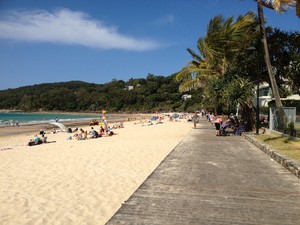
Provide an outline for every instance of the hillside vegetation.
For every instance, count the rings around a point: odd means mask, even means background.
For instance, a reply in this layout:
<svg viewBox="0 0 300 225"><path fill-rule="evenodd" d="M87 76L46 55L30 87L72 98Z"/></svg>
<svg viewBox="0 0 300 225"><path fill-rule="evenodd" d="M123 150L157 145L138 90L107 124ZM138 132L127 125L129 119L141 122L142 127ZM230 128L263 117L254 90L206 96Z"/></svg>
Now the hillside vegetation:
<svg viewBox="0 0 300 225"><path fill-rule="evenodd" d="M0 91L0 109L31 111L95 111L105 109L111 112L142 112L165 111L192 111L199 109L200 95L193 92L192 98L185 101L182 100L181 95L178 90L180 84L174 79L174 75L168 76L157 76L149 74L146 79L131 79L127 82L120 80L112 80L111 82L103 84L88 83L80 81L75 81L55 83L47 83L21 87L20 88L4 90Z"/></svg>

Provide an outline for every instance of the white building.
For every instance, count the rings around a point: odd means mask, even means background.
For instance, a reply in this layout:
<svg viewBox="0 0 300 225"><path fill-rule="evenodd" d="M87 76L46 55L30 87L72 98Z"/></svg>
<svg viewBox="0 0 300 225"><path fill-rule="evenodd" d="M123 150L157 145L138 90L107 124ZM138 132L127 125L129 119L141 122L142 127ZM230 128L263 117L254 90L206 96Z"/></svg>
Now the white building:
<svg viewBox="0 0 300 225"><path fill-rule="evenodd" d="M272 95L272 90L269 85L269 84L265 82L266 83L260 84L259 89L259 106L262 107L268 107L268 103L273 100ZM297 93L296 95L292 95L285 98L281 98L281 100L300 100L300 97ZM255 93L255 97L253 100L253 104L256 108L257 105L257 102L256 93ZM255 89L255 92L256 92L257 89Z"/></svg>

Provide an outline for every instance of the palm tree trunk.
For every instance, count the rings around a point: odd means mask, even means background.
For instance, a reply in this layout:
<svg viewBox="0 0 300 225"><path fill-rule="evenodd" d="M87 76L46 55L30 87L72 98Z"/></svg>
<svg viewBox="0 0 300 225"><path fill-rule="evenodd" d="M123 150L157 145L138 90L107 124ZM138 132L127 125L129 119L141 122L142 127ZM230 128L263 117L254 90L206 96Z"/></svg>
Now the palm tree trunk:
<svg viewBox="0 0 300 225"><path fill-rule="evenodd" d="M300 19L300 0L297 0L296 5L296 14Z"/></svg>
<svg viewBox="0 0 300 225"><path fill-rule="evenodd" d="M246 131L252 131L254 128L256 123L255 122L255 111L253 107L252 102L250 103L243 103L240 105L241 109L240 113L241 117L241 121L243 121L245 123L246 127Z"/></svg>
<svg viewBox="0 0 300 225"><path fill-rule="evenodd" d="M261 42L263 46L264 52L264 56L265 62L269 76L270 81L272 90L275 100L277 114L279 118L277 118L278 123L278 127L279 129L283 129L286 122L285 119L285 114L279 93L278 88L275 77L273 73L269 55L269 50L268 50L266 34L264 23L264 16L263 11L262 0L257 0L258 9L258 13L260 28L261 38Z"/></svg>

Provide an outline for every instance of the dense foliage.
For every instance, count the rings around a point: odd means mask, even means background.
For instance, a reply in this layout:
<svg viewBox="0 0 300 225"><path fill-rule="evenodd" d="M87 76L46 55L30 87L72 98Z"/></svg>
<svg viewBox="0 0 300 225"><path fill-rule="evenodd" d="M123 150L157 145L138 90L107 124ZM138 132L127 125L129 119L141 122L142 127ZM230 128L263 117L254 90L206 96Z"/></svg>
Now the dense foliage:
<svg viewBox="0 0 300 225"><path fill-rule="evenodd" d="M143 112L166 111L193 111L199 108L200 94L196 92L192 93L192 98L188 99L184 101L180 93L178 92L179 84L174 78L175 75L165 77L150 74L144 79L131 79L126 82L121 80L113 80L109 83L101 84L87 83L79 81L72 81L68 82L40 84L5 90L0 91L0 109L6 109L28 111L96 111L105 109L111 112ZM133 89L129 88L130 85Z"/></svg>
<svg viewBox="0 0 300 225"><path fill-rule="evenodd" d="M299 81L300 37L299 32L286 32L268 27L266 30L266 35L268 39L268 56L272 65L272 77L264 59L264 47L261 43L257 19L253 13L248 13L244 16L239 16L236 21L231 17L225 19L220 16L215 17L209 22L206 35L198 39L196 52L188 48L187 50L191 55L192 60L176 75L176 79L180 81L180 91L195 90L203 92L203 96L201 105L206 109L217 114L228 114L238 110L242 120L246 123L249 130L254 129L256 109L253 105L254 91L254 86L260 83L267 82L272 89L274 95L274 89L272 84L274 82L280 97L285 97L293 93L299 93L300 88Z"/></svg>

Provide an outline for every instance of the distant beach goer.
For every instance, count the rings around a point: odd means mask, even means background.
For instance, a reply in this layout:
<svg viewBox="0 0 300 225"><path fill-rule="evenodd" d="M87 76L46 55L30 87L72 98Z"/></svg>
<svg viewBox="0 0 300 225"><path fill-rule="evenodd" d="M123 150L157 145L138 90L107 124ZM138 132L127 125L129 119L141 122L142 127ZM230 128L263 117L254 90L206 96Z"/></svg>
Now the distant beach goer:
<svg viewBox="0 0 300 225"><path fill-rule="evenodd" d="M101 126L99 130L99 135L101 138L104 134L105 136L105 129Z"/></svg>
<svg viewBox="0 0 300 225"><path fill-rule="evenodd" d="M87 131L84 131L81 127L80 130L79 128L80 132L77 136L76 139L79 140L83 140L87 139Z"/></svg>
<svg viewBox="0 0 300 225"><path fill-rule="evenodd" d="M41 140L43 143L47 143L47 138L44 133L43 135L42 133L42 137Z"/></svg>
<svg viewBox="0 0 300 225"><path fill-rule="evenodd" d="M98 132L96 130L95 131L93 127L91 127L91 131L90 132L91 138L98 138L99 136Z"/></svg>
<svg viewBox="0 0 300 225"><path fill-rule="evenodd" d="M112 131L110 131L108 135L109 136L117 135L118 134Z"/></svg>
<svg viewBox="0 0 300 225"><path fill-rule="evenodd" d="M30 139L29 143L28 144L29 146L42 144L43 143L41 139L39 138L37 134L34 136L34 139Z"/></svg>
<svg viewBox="0 0 300 225"><path fill-rule="evenodd" d="M111 131L109 132L108 133L103 135L103 137L110 137L114 135L115 135L119 134L112 131Z"/></svg>
<svg viewBox="0 0 300 225"><path fill-rule="evenodd" d="M199 123L199 116L197 112L193 115L192 119L193 125L194 123L194 128L196 128L196 124Z"/></svg>
<svg viewBox="0 0 300 225"><path fill-rule="evenodd" d="M55 119L55 122L58 122L59 120L59 118L57 116Z"/></svg>

